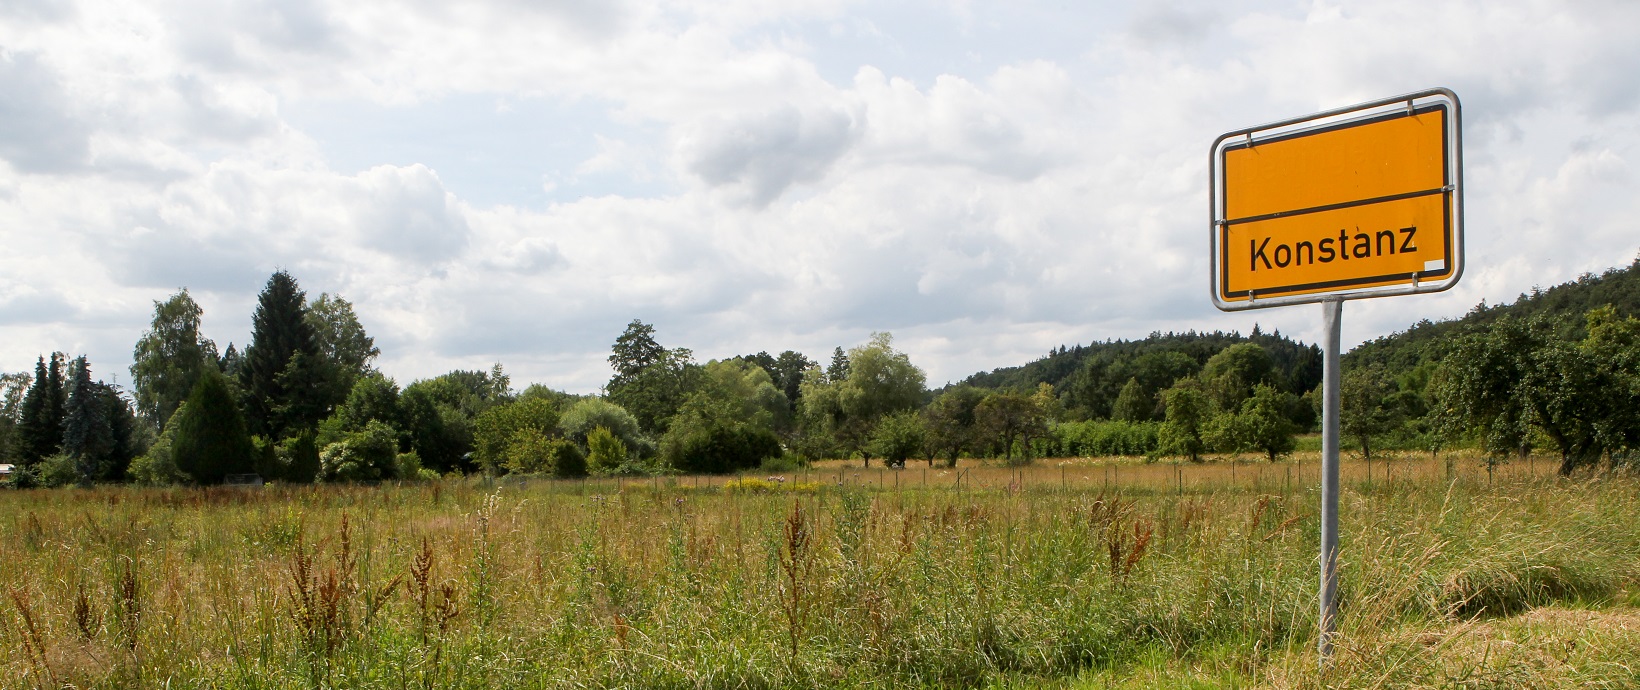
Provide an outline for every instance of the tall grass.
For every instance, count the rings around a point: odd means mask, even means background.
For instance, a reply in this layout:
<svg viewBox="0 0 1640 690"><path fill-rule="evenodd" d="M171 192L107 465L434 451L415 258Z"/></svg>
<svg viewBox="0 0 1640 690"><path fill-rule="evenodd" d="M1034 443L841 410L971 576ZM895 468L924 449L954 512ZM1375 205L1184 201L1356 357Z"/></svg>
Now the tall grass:
<svg viewBox="0 0 1640 690"><path fill-rule="evenodd" d="M1026 468L878 469L828 467L756 482L677 478L631 481L446 482L398 486L269 487L265 490L108 488L11 492L0 497L0 646L0 686L469 687L890 687L1160 684L1314 686L1318 517L1313 462L1181 465L1061 459ZM1519 677L1544 687L1640 681L1620 660L1640 652L1640 627L1605 623L1630 620L1640 557L1640 482L1624 476L1564 482L1526 469L1488 476L1476 463L1410 455L1373 470L1350 463L1343 500L1343 636L1334 684L1444 686ZM1522 651L1510 660L1483 652L1501 635Z"/></svg>

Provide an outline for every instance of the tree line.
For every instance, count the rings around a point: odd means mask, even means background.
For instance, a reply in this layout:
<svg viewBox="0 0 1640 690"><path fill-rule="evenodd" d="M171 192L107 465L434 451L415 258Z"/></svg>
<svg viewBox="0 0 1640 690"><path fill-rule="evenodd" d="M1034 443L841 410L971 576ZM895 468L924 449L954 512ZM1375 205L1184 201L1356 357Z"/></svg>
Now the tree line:
<svg viewBox="0 0 1640 690"><path fill-rule="evenodd" d="M1112 455L1201 459L1213 453L1281 458L1319 424L1320 350L1275 333L1155 333L1145 339L1057 348L1043 359L931 391L923 373L885 332L819 362L790 349L699 362L688 348L662 346L653 326L634 319L614 340L608 358L613 374L599 395L572 395L537 384L515 390L501 365L399 384L373 366L380 353L345 298L324 293L312 299L282 270L269 277L254 310L251 342L221 351L199 331L202 311L185 289L156 304L152 324L134 346L129 392L92 378L91 363L59 353L40 357L34 371L0 375L0 455L18 466L15 485L117 482L213 484L241 475L288 482L412 479L470 473L572 476L784 469L826 457L899 465L913 459L952 465L962 456L1025 462L1044 456ZM1484 307L1455 322L1420 323L1404 334L1366 344L1345 359L1342 429L1354 452L1477 446L1496 462L1535 449L1559 452L1564 473L1601 462L1624 463L1640 436L1640 324L1618 301L1575 313L1539 308L1522 315ZM1634 284L1632 267L1522 298L1521 305L1587 305L1584 296L1629 294L1612 286Z"/></svg>

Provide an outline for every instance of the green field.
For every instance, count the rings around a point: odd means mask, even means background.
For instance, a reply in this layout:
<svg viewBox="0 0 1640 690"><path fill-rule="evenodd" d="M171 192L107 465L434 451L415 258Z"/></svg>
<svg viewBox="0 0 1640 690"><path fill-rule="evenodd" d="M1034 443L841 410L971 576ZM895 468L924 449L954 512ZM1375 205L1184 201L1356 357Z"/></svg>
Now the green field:
<svg viewBox="0 0 1640 690"><path fill-rule="evenodd" d="M1090 460L1040 461L1025 470L983 466L894 470L832 465L777 477L432 482L400 485L187 489L100 488L0 493L0 687L56 687L1314 687L1318 528L1315 456L1301 453L1297 462L1182 465ZM1436 459L1424 454L1373 464L1348 462L1342 499L1342 640L1329 687L1633 687L1640 684L1640 480L1625 475L1555 479L1550 459L1511 463L1491 476L1475 458Z"/></svg>

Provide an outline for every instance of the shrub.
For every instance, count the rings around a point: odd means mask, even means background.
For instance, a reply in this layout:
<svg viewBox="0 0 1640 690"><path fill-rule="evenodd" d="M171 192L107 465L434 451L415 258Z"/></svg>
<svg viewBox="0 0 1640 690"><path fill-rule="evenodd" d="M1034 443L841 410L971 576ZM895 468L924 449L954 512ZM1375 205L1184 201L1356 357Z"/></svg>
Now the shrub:
<svg viewBox="0 0 1640 690"><path fill-rule="evenodd" d="M40 482L33 468L22 466L16 466L6 481L6 485L11 488L20 489L30 489L40 487Z"/></svg>
<svg viewBox="0 0 1640 690"><path fill-rule="evenodd" d="M1054 425L1049 432L1053 441L1055 454L1059 455L1093 457L1104 456L1140 456L1154 453L1158 447L1161 423L1100 420L1091 420L1080 422L1066 422Z"/></svg>
<svg viewBox="0 0 1640 690"><path fill-rule="evenodd" d="M312 483L317 480L321 468L320 447L314 432L303 432L295 436L284 439L275 446L277 461L282 470L281 478L286 481L300 483Z"/></svg>
<svg viewBox="0 0 1640 690"><path fill-rule="evenodd" d="M67 454L59 453L47 457L41 460L35 468L41 485L54 488L74 485L81 481L82 477L74 457Z"/></svg>
<svg viewBox="0 0 1640 690"><path fill-rule="evenodd" d="M414 450L398 454L396 458L397 472L396 476L402 479L410 480L425 481L438 479L438 475L435 471L423 467L419 455Z"/></svg>
<svg viewBox="0 0 1640 690"><path fill-rule="evenodd" d="M473 422L473 435L476 458L487 472L494 473L509 469L511 464L534 465L541 457L516 459L509 456L519 453L539 453L545 442L558 427L559 415L552 403L544 398L527 398L516 402L495 406L480 414ZM534 432L535 436L519 435L526 430ZM521 442L527 446L518 447Z"/></svg>
<svg viewBox="0 0 1640 690"><path fill-rule="evenodd" d="M778 456L771 456L764 459L759 466L759 471L770 472L791 472L802 468L805 464L800 456L789 452Z"/></svg>
<svg viewBox="0 0 1640 690"><path fill-rule="evenodd" d="M208 367L192 391L184 408L180 408L169 423L175 426L172 448L173 458L178 468L200 484L220 484L226 475L252 472L253 466L253 448L243 417L224 377Z"/></svg>
<svg viewBox="0 0 1640 690"><path fill-rule="evenodd" d="M521 474L548 474L559 477L574 477L585 476L587 469L586 457L578 445L568 439L550 438L540 430L525 427L518 430L503 455L503 466L509 472Z"/></svg>
<svg viewBox="0 0 1640 690"><path fill-rule="evenodd" d="M532 474L549 471L551 467L551 440L542 430L532 427L523 427L515 430L500 455L500 466L509 473Z"/></svg>
<svg viewBox="0 0 1640 690"><path fill-rule="evenodd" d="M608 428L603 426L598 426L585 436L588 452L588 460L591 468L601 474L612 473L628 462L628 446Z"/></svg>
<svg viewBox="0 0 1640 690"><path fill-rule="evenodd" d="M668 447L668 461L673 468L683 472L723 474L758 467L764 458L779 456L782 452L778 438L769 430L712 426L687 432Z"/></svg>
<svg viewBox="0 0 1640 690"><path fill-rule="evenodd" d="M558 426L564 436L590 448L589 440L594 430L601 427L625 444L628 452L643 457L653 456L654 443L643 435L635 417L623 407L599 398L589 398L574 403L563 413Z"/></svg>
<svg viewBox="0 0 1640 690"><path fill-rule="evenodd" d="M585 455L577 444L566 439L555 439L549 444L550 470L555 477L568 478L585 476L587 472L587 460Z"/></svg>
<svg viewBox="0 0 1640 690"><path fill-rule="evenodd" d="M379 421L370 421L364 430L348 435L346 440L330 444L320 454L320 478L325 482L348 481L371 481L396 478L398 469L397 444L396 433L391 427Z"/></svg>

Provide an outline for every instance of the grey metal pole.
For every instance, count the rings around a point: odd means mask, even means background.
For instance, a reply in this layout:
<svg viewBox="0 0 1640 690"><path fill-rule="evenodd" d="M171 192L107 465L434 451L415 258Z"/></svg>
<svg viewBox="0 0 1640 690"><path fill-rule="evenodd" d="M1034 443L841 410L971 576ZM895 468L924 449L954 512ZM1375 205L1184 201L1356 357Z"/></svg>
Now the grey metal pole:
<svg viewBox="0 0 1640 690"><path fill-rule="evenodd" d="M1333 650L1336 631L1338 526L1339 450L1341 316L1342 300L1335 298L1321 303L1323 312L1324 339L1321 503L1321 530L1319 608L1320 615L1318 648L1320 669L1323 674L1327 671Z"/></svg>

